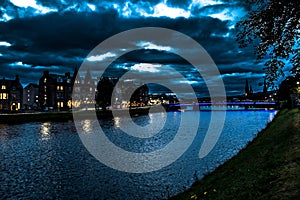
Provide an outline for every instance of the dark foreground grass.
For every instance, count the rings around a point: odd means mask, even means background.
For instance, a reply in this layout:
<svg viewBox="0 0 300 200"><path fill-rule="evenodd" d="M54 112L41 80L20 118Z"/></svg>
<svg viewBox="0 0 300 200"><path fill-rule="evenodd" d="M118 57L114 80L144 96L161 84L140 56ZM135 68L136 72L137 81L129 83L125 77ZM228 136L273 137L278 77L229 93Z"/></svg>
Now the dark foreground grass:
<svg viewBox="0 0 300 200"><path fill-rule="evenodd" d="M273 121L249 145L237 155L219 167L213 172L194 184L189 190L172 198L175 199L240 199L244 200L249 199L300 199L300 111L295 110L282 110Z"/></svg>

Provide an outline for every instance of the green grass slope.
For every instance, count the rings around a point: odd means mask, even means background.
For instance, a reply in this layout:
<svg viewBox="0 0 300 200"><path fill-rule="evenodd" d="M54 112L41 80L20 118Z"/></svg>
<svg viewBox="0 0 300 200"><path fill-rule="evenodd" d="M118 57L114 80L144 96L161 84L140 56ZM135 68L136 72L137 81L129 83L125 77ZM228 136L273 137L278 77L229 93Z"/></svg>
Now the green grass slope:
<svg viewBox="0 0 300 200"><path fill-rule="evenodd" d="M175 199L240 199L244 200L249 199L300 199L300 111L295 110L286 110L280 111L276 118L244 149L237 155L219 167L213 172L197 182L187 191L172 198Z"/></svg>

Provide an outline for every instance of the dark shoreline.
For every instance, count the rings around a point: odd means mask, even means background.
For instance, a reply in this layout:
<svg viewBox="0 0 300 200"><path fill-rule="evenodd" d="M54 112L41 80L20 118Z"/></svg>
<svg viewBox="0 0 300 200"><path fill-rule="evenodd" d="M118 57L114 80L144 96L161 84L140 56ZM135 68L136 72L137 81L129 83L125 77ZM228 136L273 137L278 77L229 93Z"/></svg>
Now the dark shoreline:
<svg viewBox="0 0 300 200"><path fill-rule="evenodd" d="M70 110L65 112L47 112L25 113L18 113L0 114L0 124L17 124L33 122L44 122L48 121L59 122L73 121L73 114ZM128 111L132 117L134 117L142 115L147 115L149 112L149 108L134 108L132 109L114 110L114 114L117 116L121 116L128 115ZM113 118L112 110L99 110L101 111L96 111L97 118L100 119L108 119ZM90 111L75 111L77 112L77 116L84 118L82 119L87 119L91 118L90 114L96 112L92 110Z"/></svg>

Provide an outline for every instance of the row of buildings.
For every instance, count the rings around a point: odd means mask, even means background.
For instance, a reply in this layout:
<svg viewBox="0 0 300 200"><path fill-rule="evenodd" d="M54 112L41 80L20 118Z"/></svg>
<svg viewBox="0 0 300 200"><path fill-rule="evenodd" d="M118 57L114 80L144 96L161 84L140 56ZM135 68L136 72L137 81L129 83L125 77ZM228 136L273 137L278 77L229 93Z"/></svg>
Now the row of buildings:
<svg viewBox="0 0 300 200"><path fill-rule="evenodd" d="M77 71L75 70L74 74L66 73L63 75L54 74L50 74L49 71L45 71L39 81L39 84L29 83L24 89L17 74L16 78L13 80L8 80L4 78L0 81L0 110L3 111L35 110L42 110L57 109L68 110L73 106L71 101L73 86Z"/></svg>
<svg viewBox="0 0 300 200"><path fill-rule="evenodd" d="M147 87L137 92L130 101L124 101L122 95L124 96L126 92L124 94L124 88L135 87L136 82L133 80L124 80L115 91L115 95L110 104L112 91L107 91L107 85L100 84L102 80L107 80L112 89L119 80L115 78L106 78L98 80L94 80L89 70L86 70L85 76L77 76L79 70L75 69L73 74L68 72L63 75L57 74L53 74L48 71L43 72L38 84L29 83L24 89L17 74L15 80L8 80L4 78L0 81L0 111L39 110L47 111L48 110L69 110L72 108L84 108L101 106L102 97L106 96L109 101L106 106L115 106L119 108L134 106L142 106L148 103L148 89Z"/></svg>

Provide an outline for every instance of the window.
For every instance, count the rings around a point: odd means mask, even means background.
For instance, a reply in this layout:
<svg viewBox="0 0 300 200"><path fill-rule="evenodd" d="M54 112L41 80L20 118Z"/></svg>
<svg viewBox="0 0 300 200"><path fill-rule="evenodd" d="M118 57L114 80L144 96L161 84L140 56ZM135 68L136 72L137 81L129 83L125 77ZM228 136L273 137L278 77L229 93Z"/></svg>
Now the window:
<svg viewBox="0 0 300 200"><path fill-rule="evenodd" d="M6 93L0 93L0 99L8 99L8 94Z"/></svg>
<svg viewBox="0 0 300 200"><path fill-rule="evenodd" d="M63 102L57 102L57 106L61 108L63 107Z"/></svg>
<svg viewBox="0 0 300 200"><path fill-rule="evenodd" d="M6 89L6 85L2 85L1 89L4 90Z"/></svg>
<svg viewBox="0 0 300 200"><path fill-rule="evenodd" d="M47 82L47 78L45 78L44 81L45 84Z"/></svg>

